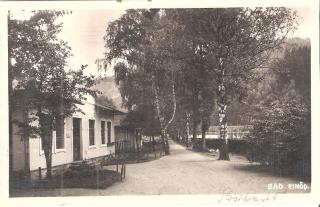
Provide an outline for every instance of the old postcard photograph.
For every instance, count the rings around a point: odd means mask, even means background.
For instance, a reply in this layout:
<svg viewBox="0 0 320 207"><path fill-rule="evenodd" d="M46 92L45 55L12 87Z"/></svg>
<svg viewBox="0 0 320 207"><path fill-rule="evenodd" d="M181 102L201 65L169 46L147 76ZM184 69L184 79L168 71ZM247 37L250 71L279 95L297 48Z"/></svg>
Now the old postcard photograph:
<svg viewBox="0 0 320 207"><path fill-rule="evenodd" d="M148 1L127 1L66 3L52 1L46 5L34 2L27 6L27 2L0 2L5 8L1 13L6 54L1 57L7 66L3 70L7 104L7 115L3 121L7 122L8 130L3 135L6 152L1 154L7 176L5 193L8 203L26 199L30 203L44 197L49 199L62 198L56 205L67 205L78 199L89 201L98 198L121 200L122 204L138 203L144 199L156 204L158 199L169 198L183 203L190 198L193 204L210 203L223 204L302 203L318 205L319 181L319 159L317 149L316 104L319 75L318 50L318 4L314 1L277 4L217 4L213 2L204 4L164 4Z"/></svg>

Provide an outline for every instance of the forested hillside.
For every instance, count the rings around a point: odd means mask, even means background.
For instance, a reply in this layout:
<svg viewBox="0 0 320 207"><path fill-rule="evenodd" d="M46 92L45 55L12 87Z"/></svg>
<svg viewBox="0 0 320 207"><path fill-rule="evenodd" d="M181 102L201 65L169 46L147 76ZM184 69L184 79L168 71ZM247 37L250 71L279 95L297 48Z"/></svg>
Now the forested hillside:
<svg viewBox="0 0 320 207"><path fill-rule="evenodd" d="M299 84L301 92L310 93L310 82L306 84L306 78L304 74L310 74L310 71L299 71L309 67L304 67L296 63L296 72L295 70L296 77L289 77L296 80L292 81L291 86L287 84L279 85L279 75L282 74L282 79L289 79L283 75L287 73L286 69L282 67L277 64L278 61L283 59L285 54L285 50L290 51L294 49L309 47L310 49L310 39L293 38L286 40L286 44L280 49L274 52L274 62L271 68L266 68L257 70L257 74L259 74L259 78L254 81L250 83L249 89L250 91L248 96L246 100L240 101L236 99L231 102L229 106L228 116L228 120L231 125L240 125L249 124L251 117L251 112L254 111L257 106L271 101L277 98L286 98L285 94L292 93L294 91L291 87L294 81L296 85ZM217 109L212 116L212 122L215 126L218 124L216 118L218 115ZM301 61L296 61L302 64L306 64ZM281 90L283 94L279 94ZM291 81L289 80L282 80L285 81ZM278 89L281 88L282 90Z"/></svg>
<svg viewBox="0 0 320 207"><path fill-rule="evenodd" d="M118 109L123 111L127 111L126 110L123 106L122 108L122 100L120 92L115 82L114 76L109 77L101 78L97 79L96 84L93 88L97 89L103 93L99 95L98 98L97 102L103 105L113 106Z"/></svg>
<svg viewBox="0 0 320 207"><path fill-rule="evenodd" d="M268 99L276 89L274 83L277 81L275 76L275 68L265 69L267 68L257 71L262 78L258 79L251 83L249 96L247 100L245 101L234 100L234 101L230 103L228 115L229 125L244 125L250 123L250 114L248 118L248 113L253 110L255 106L260 104ZM118 87L115 82L115 76L110 77L102 78L97 79L96 83L95 88L102 92L98 100L101 104L115 106L117 109L126 110L122 105L122 99L121 94ZM285 49L299 48L306 46L310 46L310 39L292 38L287 40L285 45L280 49L274 52L274 57L280 59L284 57ZM218 120L216 119L218 111L216 110L211 116L211 120L212 125L218 125Z"/></svg>

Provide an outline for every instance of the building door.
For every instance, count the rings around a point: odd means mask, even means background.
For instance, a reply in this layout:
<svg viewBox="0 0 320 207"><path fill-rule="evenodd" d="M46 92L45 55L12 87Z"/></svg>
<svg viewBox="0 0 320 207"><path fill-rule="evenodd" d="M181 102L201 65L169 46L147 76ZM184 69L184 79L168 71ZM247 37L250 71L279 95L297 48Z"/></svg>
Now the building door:
<svg viewBox="0 0 320 207"><path fill-rule="evenodd" d="M79 118L73 118L73 160L76 161L81 159L81 141L80 143L81 137L81 119Z"/></svg>

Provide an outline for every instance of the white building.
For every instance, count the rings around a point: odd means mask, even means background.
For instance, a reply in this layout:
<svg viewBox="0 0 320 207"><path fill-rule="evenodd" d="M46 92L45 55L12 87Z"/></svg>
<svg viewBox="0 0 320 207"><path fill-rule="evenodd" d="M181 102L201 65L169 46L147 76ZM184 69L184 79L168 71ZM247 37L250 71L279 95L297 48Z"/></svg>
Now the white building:
<svg viewBox="0 0 320 207"><path fill-rule="evenodd" d="M119 120L115 122L117 116L123 116L124 113L115 109L97 104L95 102L94 97L90 97L78 107L85 113L76 113L71 117L64 118L64 124L57 128L53 132L52 157L52 167L62 166L79 160L83 160L105 156L106 155L115 152L115 126L120 124ZM39 168L46 169L46 162L44 152L42 146L40 137L22 137L18 124L13 124L13 172L36 172ZM28 116L21 111L15 111L12 119L22 121Z"/></svg>

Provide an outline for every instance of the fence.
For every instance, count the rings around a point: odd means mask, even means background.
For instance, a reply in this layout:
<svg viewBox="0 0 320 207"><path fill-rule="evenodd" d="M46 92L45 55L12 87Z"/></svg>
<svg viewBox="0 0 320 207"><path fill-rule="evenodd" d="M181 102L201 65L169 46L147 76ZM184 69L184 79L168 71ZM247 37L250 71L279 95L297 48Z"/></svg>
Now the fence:
<svg viewBox="0 0 320 207"><path fill-rule="evenodd" d="M147 141L149 142L141 141L137 142L135 141L137 140L134 139L130 140L119 140L115 142L115 154L117 157L121 157L121 159L128 161L142 161L152 159L153 157L156 158L160 156L161 157L164 153L162 147L162 142L157 140L158 141L151 142L153 141Z"/></svg>
<svg viewBox="0 0 320 207"><path fill-rule="evenodd" d="M239 154L246 155L249 147L247 142L245 140L229 139L228 142L229 146L229 150L230 152ZM206 139L206 147L210 149L219 149L222 144L223 141L224 143L224 140L220 139ZM198 147L200 150L200 146L202 145L202 139L197 139L196 138L195 143Z"/></svg>
<svg viewBox="0 0 320 207"><path fill-rule="evenodd" d="M130 140L119 140L115 142L115 153L117 154L130 153L134 153L138 151L139 151L139 146L135 141L134 139Z"/></svg>

